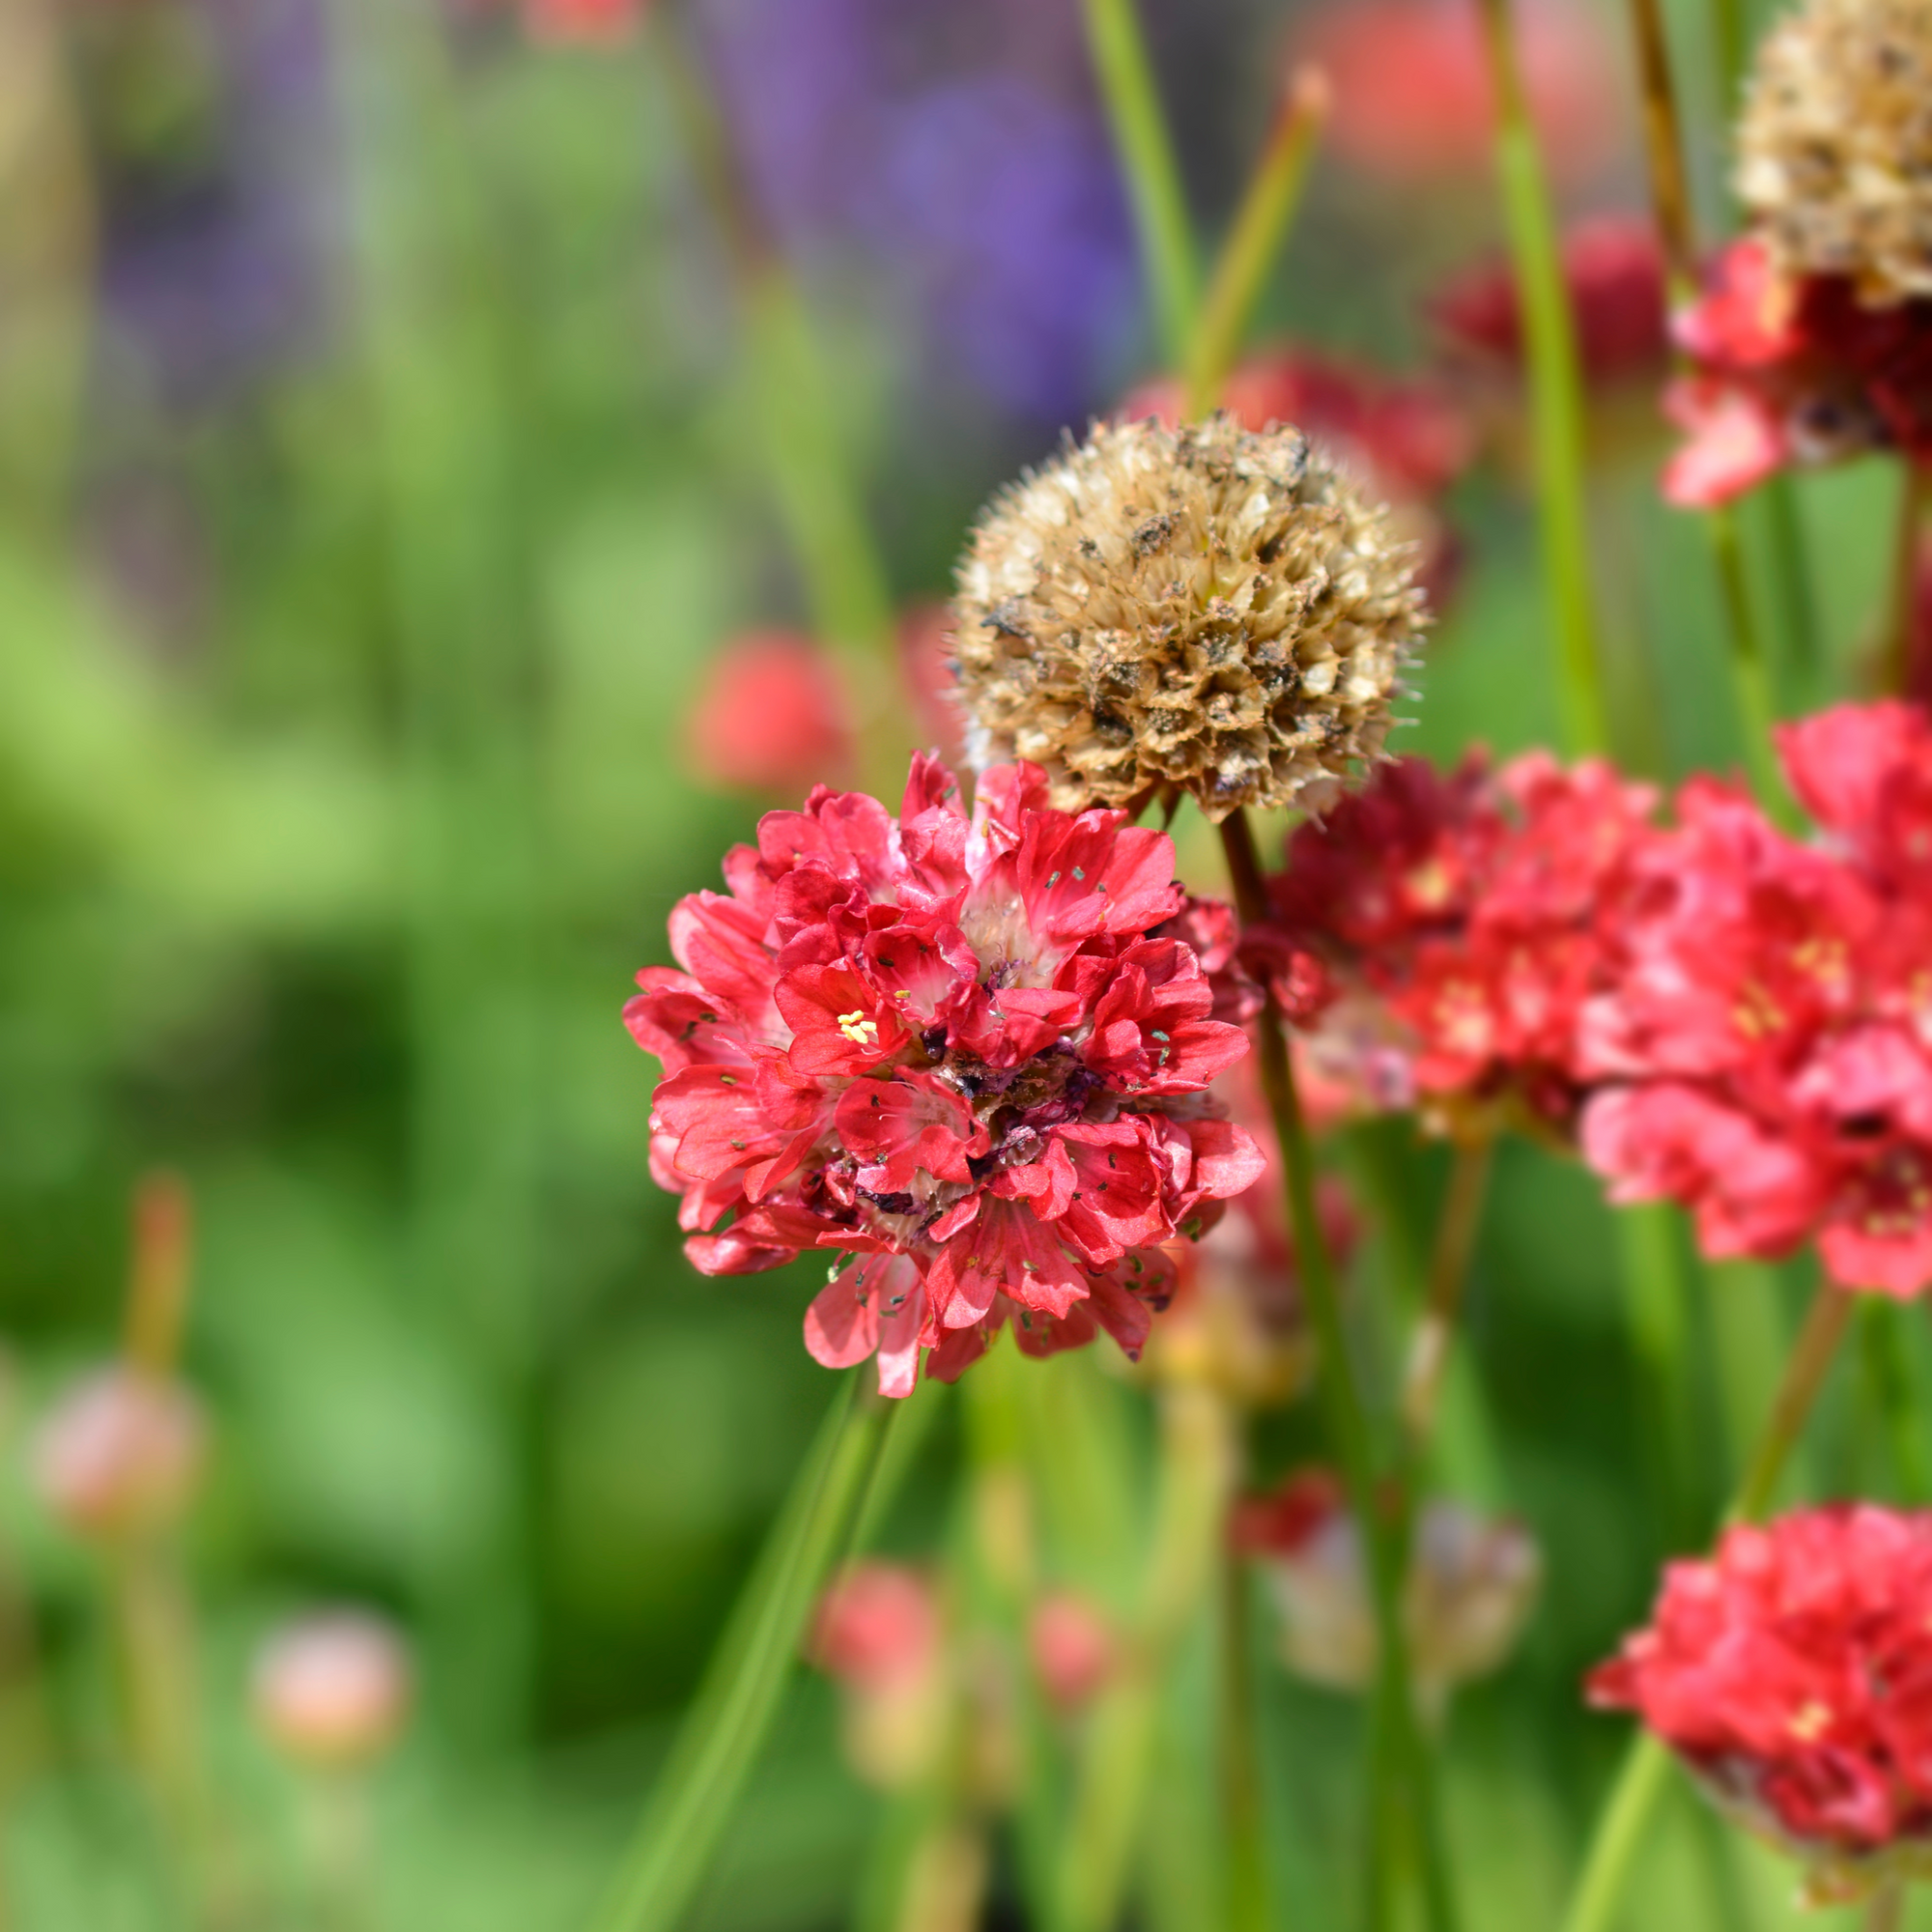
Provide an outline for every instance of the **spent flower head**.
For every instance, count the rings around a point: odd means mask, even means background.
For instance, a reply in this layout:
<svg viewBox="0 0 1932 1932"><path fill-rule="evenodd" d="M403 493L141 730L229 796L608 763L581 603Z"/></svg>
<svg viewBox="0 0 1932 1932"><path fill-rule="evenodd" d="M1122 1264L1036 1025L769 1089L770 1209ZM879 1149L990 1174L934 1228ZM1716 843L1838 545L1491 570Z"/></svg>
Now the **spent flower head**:
<svg viewBox="0 0 1932 1932"><path fill-rule="evenodd" d="M1104 425L993 500L977 526L958 571L956 659L978 763L1026 758L1045 770L1055 807L1136 806L1158 793L1191 792L1215 823L1241 807L1321 806L1359 763L1380 754L1402 668L1423 623L1413 554L1388 520L1294 428L1254 432L1223 412L1203 423L1173 428L1155 419Z"/></svg>
<svg viewBox="0 0 1932 1932"><path fill-rule="evenodd" d="M1932 6L1925 0L1810 0L1773 29L1761 43L1738 134L1737 189L1786 275L1847 277L1862 302L1879 307L1932 294Z"/></svg>
<svg viewBox="0 0 1932 1932"><path fill-rule="evenodd" d="M771 812L725 863L728 894L696 893L672 911L670 942L683 969L647 968L625 1017L637 1040L665 1063L652 1115L654 1176L681 1197L687 1254L703 1272L733 1275L775 1267L813 1248L840 1253L806 1319L807 1348L824 1365L844 1368L877 1353L882 1390L909 1395L926 1350L931 1373L951 1379L1012 1319L1023 1350L1037 1353L1091 1341L1101 1327L1136 1355L1175 1276L1163 1244L1199 1234L1262 1171L1261 1151L1207 1094L1209 1081L1247 1050L1240 1028L1212 1017L1216 988L1177 923L1185 910L1170 839L1111 810L1059 811L1046 805L1046 776L1027 764L986 774L970 821L951 772L923 753L916 757L899 820L871 797L815 788L801 812Z"/></svg>

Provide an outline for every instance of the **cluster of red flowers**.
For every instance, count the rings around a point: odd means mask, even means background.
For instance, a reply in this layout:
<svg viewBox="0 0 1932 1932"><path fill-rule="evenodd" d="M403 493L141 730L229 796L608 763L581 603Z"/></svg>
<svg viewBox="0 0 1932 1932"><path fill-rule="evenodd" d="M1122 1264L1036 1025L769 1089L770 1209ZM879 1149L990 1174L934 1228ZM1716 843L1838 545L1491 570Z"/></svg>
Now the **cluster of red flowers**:
<svg viewBox="0 0 1932 1932"><path fill-rule="evenodd" d="M1613 992L1592 1004L1582 1046L1586 1069L1602 1084L1581 1123L1585 1152L1622 1200L1672 1197L1693 1209L1704 1249L1715 1255L1777 1255L1814 1235L1827 1266L1842 1285L1911 1296L1932 1282L1932 724L1915 707L1891 702L1837 708L1782 729L1777 742L1790 783L1822 831L1810 845L1780 835L1749 802L1709 780L1684 789L1675 829L1651 836L1634 862L1632 887L1619 917L1626 955Z"/></svg>
<svg viewBox="0 0 1932 1932"><path fill-rule="evenodd" d="M1564 1128L1573 1121L1583 1092L1577 1046L1584 1003L1605 984L1615 944L1611 914L1654 798L1648 788L1625 782L1598 760L1565 772L1545 754L1528 754L1493 774L1478 754L1445 777L1419 757L1391 761L1320 823L1305 823L1290 838L1287 867L1269 885L1284 957L1300 973L1300 1000L1275 970L1276 994L1311 1022L1307 1056L1317 1076L1342 1085L1358 1103L1381 1108L1527 1109L1533 1118Z"/></svg>
<svg viewBox="0 0 1932 1932"><path fill-rule="evenodd" d="M1896 448L1915 464L1932 460L1932 300L1917 298L1883 307L1861 306L1853 280L1844 276L1781 277L1761 242L1747 238L1730 244L1712 264L1701 298L1676 320L1675 332L1694 370L1666 390L1665 411L1690 439L1665 469L1664 496L1675 504L1696 507L1727 501L1786 466L1828 462L1874 448Z"/></svg>
<svg viewBox="0 0 1932 1932"><path fill-rule="evenodd" d="M1866 1504L1795 1513L1764 1528L1739 1527L1727 1532L1715 1558L1669 1565L1652 1622L1591 1678L1591 1699L1602 1707L1631 1710L1676 1750L1717 1801L1746 1823L1824 1862L1856 1865L1904 1841L1932 1839L1932 1515L1906 1515Z"/></svg>
<svg viewBox="0 0 1932 1932"><path fill-rule="evenodd" d="M984 774L970 821L951 773L925 754L915 758L900 820L870 797L815 788L801 812L771 812L724 864L729 893L691 895L671 914L671 946L684 970L646 969L625 1015L634 1037L666 1065L653 1110L653 1173L681 1197L688 1256L705 1273L755 1272L824 1247L847 1254L807 1315L807 1346L828 1367L878 1356L882 1389L909 1394L925 1349L930 1374L955 1376L1011 1316L1022 1347L1037 1353L1092 1340L1099 1324L1133 1354L1173 1277L1159 1244L1196 1234L1262 1171L1262 1153L1206 1094L1210 1079L1246 1051L1241 1029L1211 1017L1215 992L1183 930L1199 923L1175 883L1172 841L1110 810L1066 813L1046 808L1044 774L1025 764Z"/></svg>

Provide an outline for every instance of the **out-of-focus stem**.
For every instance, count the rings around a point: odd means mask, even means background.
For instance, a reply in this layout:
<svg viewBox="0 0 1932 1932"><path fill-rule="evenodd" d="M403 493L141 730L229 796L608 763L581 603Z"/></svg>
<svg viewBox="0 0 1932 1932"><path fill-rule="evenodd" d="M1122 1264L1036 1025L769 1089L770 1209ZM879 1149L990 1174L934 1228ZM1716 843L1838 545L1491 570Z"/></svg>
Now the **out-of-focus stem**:
<svg viewBox="0 0 1932 1932"><path fill-rule="evenodd" d="M1312 1158L1284 1024L1271 1001L1257 1033L1256 1049L1261 1080L1280 1147L1289 1221L1301 1283L1319 1355L1321 1398L1331 1445L1343 1471L1366 1552L1378 1638L1377 1698L1394 1748L1374 1753L1378 1787L1371 1792L1372 1816L1381 1821L1398 1815L1396 1796L1381 1780L1403 1780L1416 1828L1425 1909L1433 1932L1444 1932L1457 1921L1429 1756L1418 1723L1402 1606L1404 1540L1400 1518L1392 1524L1381 1506L1371 1420L1351 1365L1335 1275L1315 1201ZM1244 927L1264 923L1269 908L1252 832L1244 810L1236 810L1220 828L1237 907ZM1387 1901L1379 1873L1370 1872L1372 1912Z"/></svg>
<svg viewBox="0 0 1932 1932"><path fill-rule="evenodd" d="M1865 1932L1899 1932L1904 1922L1906 1894L1904 1883L1897 1879L1888 1879L1882 1882L1867 1905L1864 1917Z"/></svg>
<svg viewBox="0 0 1932 1932"><path fill-rule="evenodd" d="M1681 301L1695 291L1697 272L1694 230L1665 28L1659 0L1630 0L1640 78L1645 150L1653 205L1665 256L1673 302Z"/></svg>
<svg viewBox="0 0 1932 1932"><path fill-rule="evenodd" d="M1929 1497L1920 1420L1913 1397L1913 1379L1905 1354L1900 1323L1903 1308L1889 1297L1874 1293L1865 1297L1861 1311L1861 1350L1866 1378L1875 1400L1873 1406L1883 1422L1903 1498L1909 1505L1921 1506Z"/></svg>
<svg viewBox="0 0 1932 1932"><path fill-rule="evenodd" d="M1737 108L1737 90L1747 65L1748 46L1747 24L1747 0L1712 0L1711 10L1714 34L1719 99L1718 107L1719 122L1727 126Z"/></svg>
<svg viewBox="0 0 1932 1932"><path fill-rule="evenodd" d="M1691 1473L1693 1453L1688 1399L1689 1294L1688 1271L1670 1206L1662 1202L1635 1205L1616 1213L1627 1321L1649 1422L1644 1437L1655 1445L1655 1471L1660 1523L1674 1534L1682 1512L1672 1510Z"/></svg>
<svg viewBox="0 0 1932 1932"><path fill-rule="evenodd" d="M1790 1354L1751 1463L1724 1520L1726 1526L1758 1519L1769 1505L1779 1476L1810 1412L1844 1332L1854 1297L1829 1280L1821 1285ZM1633 1741L1612 1792L1600 1816L1581 1875L1562 1923L1562 1932L1605 1932L1612 1921L1634 1855L1663 1783L1669 1761L1668 1749L1647 1730Z"/></svg>
<svg viewBox="0 0 1932 1932"><path fill-rule="evenodd" d="M668 1932L678 1924L702 1881L776 1714L813 1604L844 1544L874 1464L884 1421L879 1401L859 1391L860 1369L842 1386L742 1595L658 1780L640 1826L610 1892L590 1922L594 1932Z"/></svg>
<svg viewBox="0 0 1932 1932"><path fill-rule="evenodd" d="M1719 505L1703 513L1732 640L1729 660L1743 736L1747 771L1759 804L1785 830L1797 828L1801 818L1776 757L1772 735L1775 718L1768 666L1751 603L1740 544L1735 510L1731 505Z"/></svg>
<svg viewBox="0 0 1932 1932"><path fill-rule="evenodd" d="M124 1337L124 1352L129 1367L158 1379L172 1377L178 1360L186 1311L191 1234L191 1207L185 1187L176 1176L156 1173L144 1178L136 1189L133 1209L133 1249Z"/></svg>
<svg viewBox="0 0 1932 1932"><path fill-rule="evenodd" d="M1891 574L1890 599L1886 639L1882 689L1890 695L1906 691L1914 668L1912 661L1916 614L1918 547L1927 492L1927 468L1907 458L1903 460Z"/></svg>
<svg viewBox="0 0 1932 1932"><path fill-rule="evenodd" d="M1216 261L1192 336L1187 356L1187 410L1191 417L1205 416L1214 406L1239 348L1270 265L1277 259L1299 206L1311 160L1333 100L1325 73L1306 66L1295 69L1285 90L1262 154Z"/></svg>
<svg viewBox="0 0 1932 1932"><path fill-rule="evenodd" d="M1138 1625L1127 1656L1090 1716L1062 1851L1056 1892L1059 1923L1067 1932L1108 1932L1118 1921L1146 1792L1160 1690L1175 1650L1214 1587L1235 1464L1231 1420L1222 1398L1205 1386L1179 1384L1163 1390L1159 1408L1160 1468Z"/></svg>
<svg viewBox="0 0 1932 1932"><path fill-rule="evenodd" d="M1194 326L1200 272L1185 197L1134 0L1082 0L1087 36L1134 218L1146 280L1151 297L1165 361L1170 368L1183 368Z"/></svg>
<svg viewBox="0 0 1932 1932"><path fill-rule="evenodd" d="M1429 1264L1425 1302L1411 1347L1401 1402L1411 1457L1420 1456L1430 1435L1481 1225L1494 1155L1493 1136L1484 1134L1456 1143L1447 1191Z"/></svg>
<svg viewBox="0 0 1932 1932"><path fill-rule="evenodd" d="M1815 587L1809 562L1808 540L1800 508L1796 484L1789 473L1780 472L1762 485L1758 494L1765 509L1772 582L1783 627L1794 707L1801 712L1813 708L1823 697L1824 656Z"/></svg>
<svg viewBox="0 0 1932 1932"><path fill-rule="evenodd" d="M1245 1565L1232 1549L1222 1555L1223 1684L1221 1797L1228 1861L1228 1922L1232 1932L1267 1932L1273 1921L1269 1898L1255 1713L1256 1691L1253 1669L1253 1620L1250 1614L1250 1578Z"/></svg>
<svg viewBox="0 0 1932 1932"><path fill-rule="evenodd" d="M1573 756L1602 752L1607 743L1607 711L1589 560L1584 482L1584 407L1576 333L1561 265L1555 220L1523 86L1509 0L1480 0L1490 68L1498 108L1496 157L1508 235L1519 293L1528 370L1536 493L1565 739Z"/></svg>

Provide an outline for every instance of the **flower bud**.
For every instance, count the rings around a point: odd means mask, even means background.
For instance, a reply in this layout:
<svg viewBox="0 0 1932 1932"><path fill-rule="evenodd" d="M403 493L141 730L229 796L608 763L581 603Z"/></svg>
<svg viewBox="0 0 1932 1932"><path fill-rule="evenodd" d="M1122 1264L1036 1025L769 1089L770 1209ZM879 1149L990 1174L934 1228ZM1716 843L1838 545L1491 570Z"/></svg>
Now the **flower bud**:
<svg viewBox="0 0 1932 1932"><path fill-rule="evenodd" d="M252 1677L252 1706L262 1731L290 1760L314 1769L334 1770L360 1766L384 1754L401 1730L412 1696L412 1674L405 1643L389 1623L360 1610L332 1610L306 1615L275 1632L258 1651Z"/></svg>
<svg viewBox="0 0 1932 1932"><path fill-rule="evenodd" d="M123 1366L96 1373L71 1389L45 1418L35 1440L33 1463L37 1489L49 1510L75 1534L109 1539L166 1526L180 1516L190 1497L204 1461L206 1429L199 1404L181 1386Z"/></svg>
<svg viewBox="0 0 1932 1932"><path fill-rule="evenodd" d="M1404 1611L1416 1695L1425 1712L1439 1713L1453 1688L1496 1669L1512 1649L1541 1584L1541 1551L1520 1524L1482 1517L1450 1501L1424 1506L1415 1525ZM1284 1661L1293 1672L1319 1684L1355 1691L1371 1684L1378 1664L1376 1622L1357 1524L1329 1471L1297 1472L1275 1495L1249 1503L1236 1513L1236 1542L1261 1557L1278 1601Z"/></svg>
<svg viewBox="0 0 1932 1932"><path fill-rule="evenodd" d="M854 1564L821 1599L809 1649L811 1661L844 1690L841 1738L847 1760L860 1777L881 1790L901 1790L915 1782L934 1761L946 1739L948 1692L940 1606L930 1579L907 1566L882 1562Z"/></svg>
<svg viewBox="0 0 1932 1932"><path fill-rule="evenodd" d="M1177 429L1153 420L1095 426L1089 438L997 497L980 521L958 573L956 657L976 764L1023 758L1046 769L1053 807L1134 806L1160 792L1191 792L1214 823L1241 807L1321 806L1360 762L1379 755L1401 670L1423 622L1411 546L1296 429L1251 432L1224 413Z"/></svg>
<svg viewBox="0 0 1932 1932"><path fill-rule="evenodd" d="M692 766L704 781L723 786L789 793L850 770L855 754L855 728L833 664L823 649L809 638L775 631L749 634L728 643L713 658L690 720Z"/></svg>
<svg viewBox="0 0 1932 1932"><path fill-rule="evenodd" d="M1029 1644L1036 1672L1051 1703L1069 1712L1087 1703L1110 1679L1120 1659L1117 1641L1105 1619L1088 1601L1072 1593L1061 1591L1048 1594L1036 1605L1029 1623Z"/></svg>

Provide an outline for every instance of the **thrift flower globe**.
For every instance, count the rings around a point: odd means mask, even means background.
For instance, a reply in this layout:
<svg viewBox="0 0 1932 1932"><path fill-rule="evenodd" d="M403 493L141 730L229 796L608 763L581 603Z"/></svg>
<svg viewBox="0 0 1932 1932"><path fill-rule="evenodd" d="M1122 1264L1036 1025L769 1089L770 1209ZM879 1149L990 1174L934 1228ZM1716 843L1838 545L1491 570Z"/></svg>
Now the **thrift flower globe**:
<svg viewBox="0 0 1932 1932"><path fill-rule="evenodd" d="M1727 1531L1714 1558L1669 1564L1651 1622L1591 1677L1590 1697L1601 1708L1632 1711L1682 1759L1702 1789L1730 1818L1807 1861L1811 1902L1857 1897L1884 1877L1932 1874L1932 1516L1859 1503L1796 1513L1768 1525Z"/></svg>
<svg viewBox="0 0 1932 1932"><path fill-rule="evenodd" d="M669 939L682 970L647 968L625 1015L633 1036L666 1066L653 1111L653 1173L681 1198L687 1255L704 1273L738 1274L772 1268L814 1248L838 1254L805 1321L807 1348L828 1368L877 1356L881 1390L909 1395L926 1350L931 1374L955 1377L1009 1319L1030 1353L1076 1346L1104 1329L1135 1356L1175 1276L1163 1244L1199 1234L1264 1168L1260 1150L1205 1091L1247 1047L1240 1027L1211 1018L1215 989L1184 936L1171 840L1110 810L1054 810L1044 772L1024 764L987 773L969 820L951 772L923 753L915 759L899 820L869 796L814 789L802 811L770 813L724 864L729 892L693 894L672 911Z"/></svg>
<svg viewBox="0 0 1932 1932"><path fill-rule="evenodd" d="M270 1637L256 1657L252 1686L254 1711L262 1730L291 1760L324 1769L341 1769L364 1763L384 1752L402 1728L412 1693L410 1661L402 1639L388 1623L364 1611L339 1610L314 1613L287 1625Z"/></svg>
<svg viewBox="0 0 1932 1932"><path fill-rule="evenodd" d="M1785 274L1849 277L1862 301L1878 307L1932 293L1932 6L1925 0L1812 0L1764 38L1739 131L1738 190Z"/></svg>
<svg viewBox="0 0 1932 1932"><path fill-rule="evenodd" d="M1173 428L1155 419L1106 425L996 498L979 523L958 571L956 656L976 763L1027 758L1043 768L1054 807L1138 806L1158 793L1191 792L1214 823L1241 807L1321 806L1358 763L1380 753L1400 675L1423 621L1413 553L1388 519L1293 428L1250 431L1221 412L1204 423Z"/></svg>
<svg viewBox="0 0 1932 1932"><path fill-rule="evenodd" d="M95 1373L70 1391L50 1412L35 1438L33 1462L36 1487L52 1514L77 1535L109 1539L157 1530L177 1520L190 1501L205 1461L208 1429L199 1404L180 1384L119 1366Z"/></svg>

